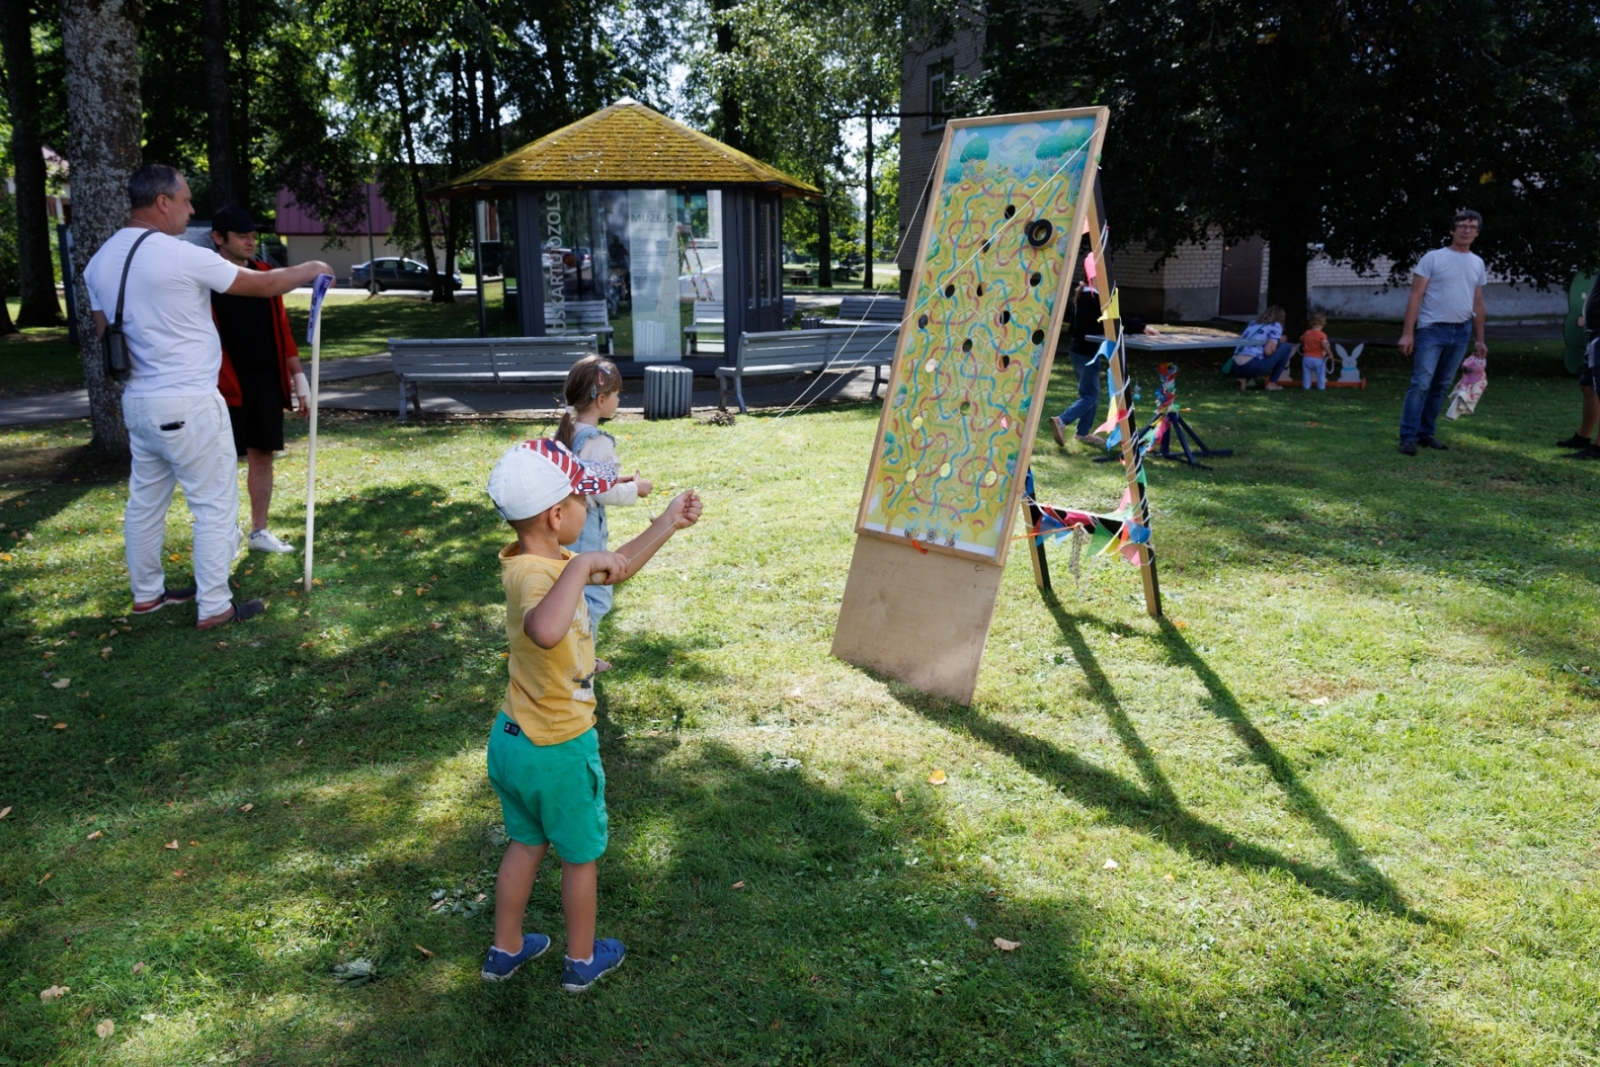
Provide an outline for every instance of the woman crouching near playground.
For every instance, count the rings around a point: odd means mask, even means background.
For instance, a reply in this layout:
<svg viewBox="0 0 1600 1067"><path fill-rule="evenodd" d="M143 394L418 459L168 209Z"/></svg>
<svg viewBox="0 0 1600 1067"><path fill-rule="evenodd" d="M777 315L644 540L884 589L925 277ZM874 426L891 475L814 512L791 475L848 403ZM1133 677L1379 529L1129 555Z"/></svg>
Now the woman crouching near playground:
<svg viewBox="0 0 1600 1067"><path fill-rule="evenodd" d="M1239 392L1246 391L1250 379L1265 378L1265 389L1270 390L1282 390L1275 380L1287 365L1293 349L1284 339L1285 310L1281 306L1271 305L1266 308L1259 317L1245 328L1240 338L1245 343L1238 347L1225 370L1239 380Z"/></svg>

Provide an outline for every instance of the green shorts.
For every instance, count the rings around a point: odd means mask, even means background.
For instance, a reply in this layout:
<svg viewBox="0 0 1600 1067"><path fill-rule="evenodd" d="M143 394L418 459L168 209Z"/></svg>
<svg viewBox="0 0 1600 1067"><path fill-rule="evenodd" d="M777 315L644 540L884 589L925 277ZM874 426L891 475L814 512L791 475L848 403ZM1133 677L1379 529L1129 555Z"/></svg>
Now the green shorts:
<svg viewBox="0 0 1600 1067"><path fill-rule="evenodd" d="M508 838L528 846L552 845L565 863L588 863L602 856L608 844L608 819L604 797L605 778L598 750L598 734L593 728L574 738L554 746L533 745L510 716L502 710L493 724L487 748L488 773L491 786L500 799Z"/></svg>

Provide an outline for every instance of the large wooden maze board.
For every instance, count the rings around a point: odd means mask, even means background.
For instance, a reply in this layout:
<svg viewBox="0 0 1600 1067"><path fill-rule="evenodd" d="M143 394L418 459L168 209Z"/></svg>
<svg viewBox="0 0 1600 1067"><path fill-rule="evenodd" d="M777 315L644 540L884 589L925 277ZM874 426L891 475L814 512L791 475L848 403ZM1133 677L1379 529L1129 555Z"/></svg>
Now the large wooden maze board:
<svg viewBox="0 0 1600 1067"><path fill-rule="evenodd" d="M972 698L1036 433L1109 112L1099 108L950 121L935 168L908 309L857 518L858 535L832 646L836 656L966 704Z"/></svg>
<svg viewBox="0 0 1600 1067"><path fill-rule="evenodd" d="M953 122L944 147L910 305L858 522L859 532L921 542L1002 564L1044 391L1083 216L1102 113L1068 113Z"/></svg>

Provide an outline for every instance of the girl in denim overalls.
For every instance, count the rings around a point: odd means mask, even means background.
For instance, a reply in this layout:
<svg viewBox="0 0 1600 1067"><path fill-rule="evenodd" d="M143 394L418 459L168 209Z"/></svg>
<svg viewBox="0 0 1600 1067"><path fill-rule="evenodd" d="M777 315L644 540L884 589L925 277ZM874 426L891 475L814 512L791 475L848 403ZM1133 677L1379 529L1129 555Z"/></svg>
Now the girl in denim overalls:
<svg viewBox="0 0 1600 1067"><path fill-rule="evenodd" d="M606 469L599 472L617 479L613 488L597 496L588 497L589 513L581 536L570 548L573 552L605 551L609 535L606 511L608 505L631 506L650 494L653 484L637 475L622 476L613 436L599 429L599 423L614 416L619 405L622 380L616 364L598 356L587 356L570 369L564 388L565 411L555 436L587 466ZM600 622L612 607L612 587L605 585L586 585L585 594L593 634L597 640ZM610 669L611 663L597 658L596 672Z"/></svg>

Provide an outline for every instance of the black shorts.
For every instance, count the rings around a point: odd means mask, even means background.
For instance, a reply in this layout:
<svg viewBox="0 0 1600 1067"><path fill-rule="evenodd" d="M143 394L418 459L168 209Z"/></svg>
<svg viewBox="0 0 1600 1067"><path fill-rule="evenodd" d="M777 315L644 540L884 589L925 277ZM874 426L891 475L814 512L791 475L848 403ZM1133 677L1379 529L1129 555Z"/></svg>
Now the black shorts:
<svg viewBox="0 0 1600 1067"><path fill-rule="evenodd" d="M284 416L278 384L274 381L254 388L247 386L242 389L243 401L241 406L228 407L237 457L245 457L247 448L275 452L284 448L283 422Z"/></svg>

